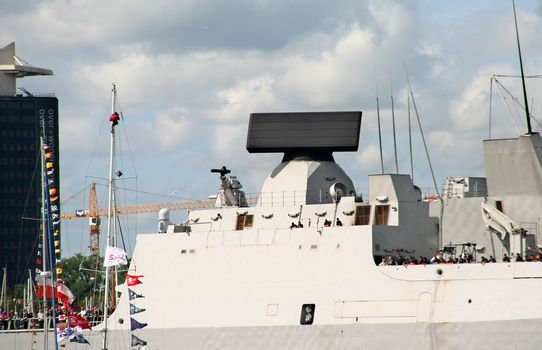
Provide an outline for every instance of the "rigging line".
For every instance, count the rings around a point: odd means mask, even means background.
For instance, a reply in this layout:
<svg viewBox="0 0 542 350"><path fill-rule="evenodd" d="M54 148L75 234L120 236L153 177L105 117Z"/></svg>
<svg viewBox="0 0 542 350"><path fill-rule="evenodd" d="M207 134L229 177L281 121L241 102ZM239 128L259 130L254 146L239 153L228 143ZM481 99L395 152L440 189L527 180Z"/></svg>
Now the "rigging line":
<svg viewBox="0 0 542 350"><path fill-rule="evenodd" d="M425 139L421 122L417 108L417 107L413 93L412 87L411 87L407 71L406 70L406 65L405 68L405 72L407 80L407 82L410 92L414 109L417 119L420 132L424 146L425 151L431 172L434 185L436 191L438 196L440 197L440 195L436 181L436 180L432 165L427 146Z"/></svg>
<svg viewBox="0 0 542 350"><path fill-rule="evenodd" d="M124 233L121 225L119 216L116 216L117 222L119 229L122 245L123 248L126 253L126 246L124 238Z"/></svg>
<svg viewBox="0 0 542 350"><path fill-rule="evenodd" d="M444 216L444 202L442 197L439 192L434 172L429 154L424 135L415 100L407 71L406 64L403 63L403 67L412 99L413 105L417 120L420 132L424 147L428 162L436 192L440 202L440 212L439 219L440 225L438 225L438 244L441 248L443 241L442 231Z"/></svg>
<svg viewBox="0 0 542 350"><path fill-rule="evenodd" d="M200 199L189 198L185 197L181 197L168 195L156 193L145 191L141 191L129 188L123 187L116 187L116 188L121 190L135 192L135 193L152 195L162 197L168 198L172 198L191 201L200 200ZM95 185L100 186L105 186L107 185L100 184L98 183Z"/></svg>
<svg viewBox="0 0 542 350"><path fill-rule="evenodd" d="M96 137L95 143L93 148L89 162L85 173L87 173L88 174L94 160L94 157L96 153L98 146L100 138L100 135L102 135L103 130L106 123L107 118L102 118L99 119L102 119L101 125L97 136ZM107 115L107 111L106 113L102 113L101 115Z"/></svg>
<svg viewBox="0 0 542 350"><path fill-rule="evenodd" d="M517 133L519 134L517 135L521 135L521 133L517 124L515 120L514 115L507 102L507 101L506 97L501 93L503 92L499 89L499 85L497 90L501 96L503 103L508 111L509 115L510 118L513 123ZM513 96L512 99L514 98Z"/></svg>
<svg viewBox="0 0 542 350"><path fill-rule="evenodd" d="M509 95L513 102L514 102L522 109L524 109L525 108L517 98L517 97L512 94L500 81L495 78L494 80L498 85L500 87ZM532 109L529 113L530 118L534 120L539 126L542 126L542 125L534 115L533 116Z"/></svg>
<svg viewBox="0 0 542 350"><path fill-rule="evenodd" d="M116 99L116 103L119 107L119 113L122 121L123 121L121 129L124 134L126 141L128 149L128 154L130 155L130 159L132 164L132 168L136 177L137 177L137 169L135 165L135 159L132 150L130 139L128 136L127 129L125 125L126 124L126 120L125 119L122 111L123 109L121 105L119 96L117 95Z"/></svg>
<svg viewBox="0 0 542 350"><path fill-rule="evenodd" d="M40 159L37 155L34 169L27 192L27 197L26 195L25 203L23 209L23 216L24 216L28 207L29 203L30 195L32 187L35 186L36 176L37 170L40 163ZM20 228L19 233L19 238L18 251L17 258L16 271L19 271L21 255L22 243L23 232L24 220L21 220ZM30 264L30 260L36 256L32 257L30 253L27 257L25 267L28 268ZM16 276L16 284L20 284L22 280L19 280ZM36 242L34 242L34 246L31 248L33 252L36 245ZM36 239L38 239L39 235L36 235Z"/></svg>
<svg viewBox="0 0 542 350"><path fill-rule="evenodd" d="M512 78L519 78L522 76L520 75L511 75L497 74L492 75L495 77ZM542 75L529 75L527 76L523 76L527 79L535 78L542 78Z"/></svg>
<svg viewBox="0 0 542 350"><path fill-rule="evenodd" d="M67 198L67 199L62 200L60 203L61 205L65 204L71 200L78 196L82 193L83 193L87 190L88 186L85 185L81 190Z"/></svg>
<svg viewBox="0 0 542 350"><path fill-rule="evenodd" d="M49 257L48 261L49 265L49 269L53 283L57 283L56 278L57 277L55 269L56 263L56 253L54 249L54 239L52 229L53 224L51 214L51 199L49 183L47 180L47 175L45 166L43 166L42 173L42 185L45 190L45 195L42 200L46 219L43 223L43 234L46 235L46 241L48 244L48 248ZM55 342L55 349L58 350L58 339L56 338L57 332L57 323L56 316L57 318L56 302L55 298L52 298L53 333ZM41 158L44 159L43 148L41 151ZM42 137L40 145L41 149L44 142Z"/></svg>
<svg viewBox="0 0 542 350"><path fill-rule="evenodd" d="M496 79L495 80L499 85L510 97L514 103L520 107L523 111L525 108L525 106L521 104L516 96L513 95L501 82ZM542 126L542 125L538 119L536 118L532 112L533 107L531 103L531 111L529 111L529 115L534 122L539 126ZM521 117L518 118L521 119Z"/></svg>

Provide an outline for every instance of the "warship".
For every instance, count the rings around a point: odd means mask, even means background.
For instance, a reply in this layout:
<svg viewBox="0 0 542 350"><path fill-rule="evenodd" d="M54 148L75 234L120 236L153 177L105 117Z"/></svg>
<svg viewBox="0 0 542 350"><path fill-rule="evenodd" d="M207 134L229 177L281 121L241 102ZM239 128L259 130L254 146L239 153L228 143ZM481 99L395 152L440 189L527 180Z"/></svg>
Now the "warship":
<svg viewBox="0 0 542 350"><path fill-rule="evenodd" d="M448 177L442 195L434 201L427 200L408 174L368 174L368 195L357 194L352 180L334 160L333 153L358 150L362 116L360 111L341 112L255 113L250 115L246 147L250 153L283 152L283 159L266 179L256 200L244 194L240 180L225 167L211 170L220 177L213 208L188 212L184 220L173 221L168 210L160 211L156 232L138 235L127 281L116 288L121 295L115 311L109 316L106 328L103 323L82 334L89 344L66 342L59 345L66 349L301 349L532 349L542 342L542 262L522 261L539 252L538 225L542 208L542 141L539 134L531 132L514 139L484 140L486 177ZM0 331L0 349L38 349L44 346L38 330ZM396 260L413 261L421 257L433 257L430 262L397 264ZM481 255L497 257L497 262L484 262ZM523 258L502 261L504 255ZM107 342L102 340L107 329Z"/></svg>

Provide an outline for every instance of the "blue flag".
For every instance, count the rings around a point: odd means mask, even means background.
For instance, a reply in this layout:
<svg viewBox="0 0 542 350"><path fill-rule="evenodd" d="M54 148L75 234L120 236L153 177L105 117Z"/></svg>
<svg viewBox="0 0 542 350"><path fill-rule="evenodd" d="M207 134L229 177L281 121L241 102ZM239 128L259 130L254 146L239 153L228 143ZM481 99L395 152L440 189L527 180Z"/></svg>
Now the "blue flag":
<svg viewBox="0 0 542 350"><path fill-rule="evenodd" d="M138 313L146 311L144 310L146 309L140 308L139 308L136 306L130 303L130 315L131 315Z"/></svg>
<svg viewBox="0 0 542 350"><path fill-rule="evenodd" d="M130 300L132 300L136 298L144 298L144 296L136 293L129 288L128 287L129 299Z"/></svg>
<svg viewBox="0 0 542 350"><path fill-rule="evenodd" d="M90 344L82 335L78 334L70 338L70 342L74 342L84 344Z"/></svg>
<svg viewBox="0 0 542 350"><path fill-rule="evenodd" d="M131 335L131 346L136 346L140 345L143 346L147 345L147 342L140 339L134 335Z"/></svg>
<svg viewBox="0 0 542 350"><path fill-rule="evenodd" d="M137 329L141 329L147 326L147 323L141 323L136 320L132 318L130 318L131 324L131 331L133 331Z"/></svg>

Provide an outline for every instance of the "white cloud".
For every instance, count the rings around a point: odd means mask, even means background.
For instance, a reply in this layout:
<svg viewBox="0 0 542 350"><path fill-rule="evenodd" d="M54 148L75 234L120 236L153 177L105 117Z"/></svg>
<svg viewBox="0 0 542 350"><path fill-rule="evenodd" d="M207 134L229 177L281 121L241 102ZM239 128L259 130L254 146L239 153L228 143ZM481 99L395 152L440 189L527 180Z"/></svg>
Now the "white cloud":
<svg viewBox="0 0 542 350"><path fill-rule="evenodd" d="M184 143L187 143L186 138L189 134L192 124L190 120L186 115L186 111L175 107L174 109L157 115L155 121L151 124L146 124L144 128L148 131L147 135L150 136L145 143L150 144L157 144L164 151L174 151Z"/></svg>
<svg viewBox="0 0 542 350"><path fill-rule="evenodd" d="M371 169L380 168L380 153L379 148L374 145L369 145L356 154L356 162L361 166L366 169Z"/></svg>
<svg viewBox="0 0 542 350"><path fill-rule="evenodd" d="M256 110L267 110L276 106L277 102L273 90L273 78L268 75L262 76L240 82L233 87L224 90L217 93L218 98L221 103L219 110L216 113L212 112L212 118L222 121L245 121L248 114Z"/></svg>

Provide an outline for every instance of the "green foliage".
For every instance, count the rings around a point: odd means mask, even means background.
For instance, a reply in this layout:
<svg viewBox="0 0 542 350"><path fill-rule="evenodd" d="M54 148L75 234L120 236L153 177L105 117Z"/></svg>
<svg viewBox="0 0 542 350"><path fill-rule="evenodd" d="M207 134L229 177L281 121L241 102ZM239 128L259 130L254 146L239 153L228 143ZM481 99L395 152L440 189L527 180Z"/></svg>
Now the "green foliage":
<svg viewBox="0 0 542 350"><path fill-rule="evenodd" d="M103 266L104 258L99 256L84 256L81 254L77 254L69 258L64 259L57 264L57 268L62 268L63 272L58 276L73 293L76 298L73 305L85 307L85 298L92 299L92 305L102 305L105 285L104 277L105 273ZM117 274L118 278L117 285L124 283L127 266L121 266ZM113 268L111 272L113 275Z"/></svg>
<svg viewBox="0 0 542 350"><path fill-rule="evenodd" d="M103 258L98 256L84 256L81 254L77 254L69 258L64 259L56 266L64 271L58 276L74 294L76 298L73 304L79 306L85 306L85 298L89 297L93 299L93 304L99 305L103 299L104 278L103 267Z"/></svg>

